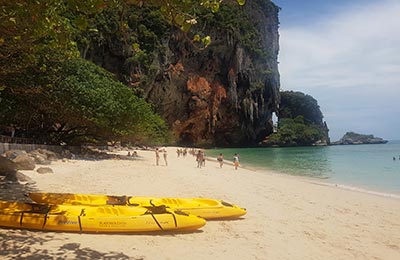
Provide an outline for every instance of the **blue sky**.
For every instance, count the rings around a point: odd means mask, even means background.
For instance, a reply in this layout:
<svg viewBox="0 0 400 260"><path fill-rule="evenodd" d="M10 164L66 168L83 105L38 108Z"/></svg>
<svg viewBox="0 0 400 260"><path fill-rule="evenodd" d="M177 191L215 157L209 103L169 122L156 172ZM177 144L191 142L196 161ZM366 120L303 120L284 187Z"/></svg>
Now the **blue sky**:
<svg viewBox="0 0 400 260"><path fill-rule="evenodd" d="M331 140L338 140L345 132L350 131L366 134L370 134L390 140L400 140L400 0L311 0L305 1L297 0L272 0L282 8L280 12L280 43L279 66L281 81L281 89L299 91L310 95L317 99L329 128Z"/></svg>

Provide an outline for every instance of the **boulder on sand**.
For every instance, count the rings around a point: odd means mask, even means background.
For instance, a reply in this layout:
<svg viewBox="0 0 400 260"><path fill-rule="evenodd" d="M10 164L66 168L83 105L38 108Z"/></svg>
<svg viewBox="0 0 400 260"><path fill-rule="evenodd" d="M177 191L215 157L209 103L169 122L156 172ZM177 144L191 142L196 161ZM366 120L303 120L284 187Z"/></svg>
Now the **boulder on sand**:
<svg viewBox="0 0 400 260"><path fill-rule="evenodd" d="M5 157L1 156L0 157L0 176L5 176L5 180L8 181L13 181L13 182L17 181L16 173L17 171L17 165L12 161Z"/></svg>
<svg viewBox="0 0 400 260"><path fill-rule="evenodd" d="M51 151L44 149L37 149L31 152L29 153L31 154L35 154L33 153L40 154L45 158L48 160L53 161L55 161L59 159L59 156L55 153Z"/></svg>
<svg viewBox="0 0 400 260"><path fill-rule="evenodd" d="M48 167L41 167L36 170L39 174L41 174L54 173L52 169Z"/></svg>
<svg viewBox="0 0 400 260"><path fill-rule="evenodd" d="M26 155L27 153L26 151L22 150L18 150L12 149L14 150L9 150L4 152L2 155L7 158L11 160L15 159L18 155L22 155L22 154Z"/></svg>
<svg viewBox="0 0 400 260"><path fill-rule="evenodd" d="M17 166L17 170L34 170L35 168L35 161L31 157L26 154L19 154L14 160L13 158L13 162L15 162Z"/></svg>
<svg viewBox="0 0 400 260"><path fill-rule="evenodd" d="M45 165L50 165L51 163L51 161L46 158L46 155L39 153L31 152L30 151L29 156L33 158L36 164Z"/></svg>
<svg viewBox="0 0 400 260"><path fill-rule="evenodd" d="M1 176L5 176L10 173L14 173L17 171L17 167L16 163L5 157L1 156L0 157L0 174Z"/></svg>

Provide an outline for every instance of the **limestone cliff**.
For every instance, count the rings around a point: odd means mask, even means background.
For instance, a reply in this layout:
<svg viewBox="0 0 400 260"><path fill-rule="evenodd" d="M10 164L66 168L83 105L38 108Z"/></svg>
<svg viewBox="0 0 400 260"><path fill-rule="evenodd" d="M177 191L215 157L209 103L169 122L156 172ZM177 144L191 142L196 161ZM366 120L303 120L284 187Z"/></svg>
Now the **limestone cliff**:
<svg viewBox="0 0 400 260"><path fill-rule="evenodd" d="M232 30L215 27L207 31L214 41L206 50L196 51L191 45L186 43L181 32L175 31L168 42L168 50L159 62L160 68L167 67L160 78L145 88L145 97L157 105L157 109L164 117L170 125L175 136L180 144L209 145L229 146L234 145L244 146L256 144L272 131L271 113L276 110L279 99L279 75L277 66L278 44L278 8L269 1L249 1L243 9L236 8L240 19L253 19L245 21L259 33L259 45L247 46L235 33L236 27ZM259 52L254 52L257 47Z"/></svg>
<svg viewBox="0 0 400 260"><path fill-rule="evenodd" d="M127 84L140 88L140 93L149 101L154 104L157 110L165 119L169 125L178 144L186 145L248 146L256 144L272 132L272 112L278 110L279 96L279 77L277 59L279 49L278 20L279 8L269 0L254 0L241 7L236 4L224 4L217 13L203 16L192 30L212 37L212 44L206 50L199 50L189 43L188 38L181 31L168 28L168 32L161 30L162 26L154 26L154 18L148 20L145 29L153 31L146 33L141 47L149 46L149 36L153 34L160 37L159 46L146 52L153 52L150 64L143 70L143 62L136 61L130 49L131 44L122 43L124 39L140 39L141 27L133 28L145 15L130 16L127 24L136 35L118 39L105 35L90 39L98 45L85 47L85 56L111 71ZM145 85L142 80L145 73L146 77ZM110 21L108 17L103 24ZM97 30L103 30L98 25Z"/></svg>

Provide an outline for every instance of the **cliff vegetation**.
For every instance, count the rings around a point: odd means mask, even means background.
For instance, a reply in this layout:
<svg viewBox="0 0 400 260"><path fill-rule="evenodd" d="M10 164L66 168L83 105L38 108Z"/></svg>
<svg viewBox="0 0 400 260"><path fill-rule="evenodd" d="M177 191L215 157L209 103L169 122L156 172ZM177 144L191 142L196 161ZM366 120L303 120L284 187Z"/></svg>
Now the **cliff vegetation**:
<svg viewBox="0 0 400 260"><path fill-rule="evenodd" d="M191 24L189 31L185 26L172 26L163 14L162 10L153 5L147 5L140 8L131 7L124 10L114 9L94 15L82 36L77 37L78 47L83 58L90 60L111 72L122 82L132 89L134 93L153 104L156 111L165 121L172 134L172 142L183 145L212 146L247 146L256 144L273 131L270 122L272 112L277 110L279 99L279 75L277 66L278 44L278 8L269 0L247 2L243 7L232 1L227 1L216 11L210 12L204 8L193 8L193 18L188 20ZM183 18L176 16L177 23L181 23Z"/></svg>
<svg viewBox="0 0 400 260"><path fill-rule="evenodd" d="M325 145L329 144L328 128L326 124L323 120L323 115L317 101L311 96L300 92L288 91L283 91L281 94L281 101L279 111L279 119L276 132L271 135L264 140L263 145L272 146L298 146L321 145Z"/></svg>
<svg viewBox="0 0 400 260"><path fill-rule="evenodd" d="M194 15L200 10L218 11L221 1L133 1L120 0L114 1L97 0L79 1L72 0L30 1L1 1L0 18L0 130L13 128L16 136L32 138L42 142L58 144L98 143L118 140L122 141L154 143L168 141L168 124L156 112L153 106L145 99L143 86L147 86L151 77L157 74L158 67L153 65L159 54L167 51L162 43L171 29L188 32L191 26L197 22ZM203 48L210 44L209 36L195 36L187 42L198 48ZM244 1L236 1L242 5Z"/></svg>

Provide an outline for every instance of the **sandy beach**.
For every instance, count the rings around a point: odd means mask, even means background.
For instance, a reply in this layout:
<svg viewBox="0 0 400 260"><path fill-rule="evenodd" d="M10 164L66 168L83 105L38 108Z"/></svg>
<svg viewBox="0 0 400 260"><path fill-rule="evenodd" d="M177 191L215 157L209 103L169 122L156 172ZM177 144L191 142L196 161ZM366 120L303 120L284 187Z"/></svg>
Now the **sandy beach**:
<svg viewBox="0 0 400 260"><path fill-rule="evenodd" d="M175 260L186 259L371 259L400 259L400 199L386 197L322 185L305 178L298 178L270 172L249 170L241 168L235 171L233 166L226 164L221 169L216 161L207 161L205 167L199 169L193 156L177 157L176 148L170 147L168 151L168 167L161 156L159 167L155 165L155 156L153 151L137 151L142 159L132 160L103 160L99 161L81 160L55 161L50 166L54 172L50 174L39 174L34 171L22 171L36 182L32 190L46 192L88 193L164 197L200 197L222 199L247 209L247 215L235 220L208 221L206 225L195 233L155 233L122 235L118 234L84 234L45 232L7 229L0 229L1 259L144 259L148 260L167 259ZM23 188L9 192L22 197Z"/></svg>

